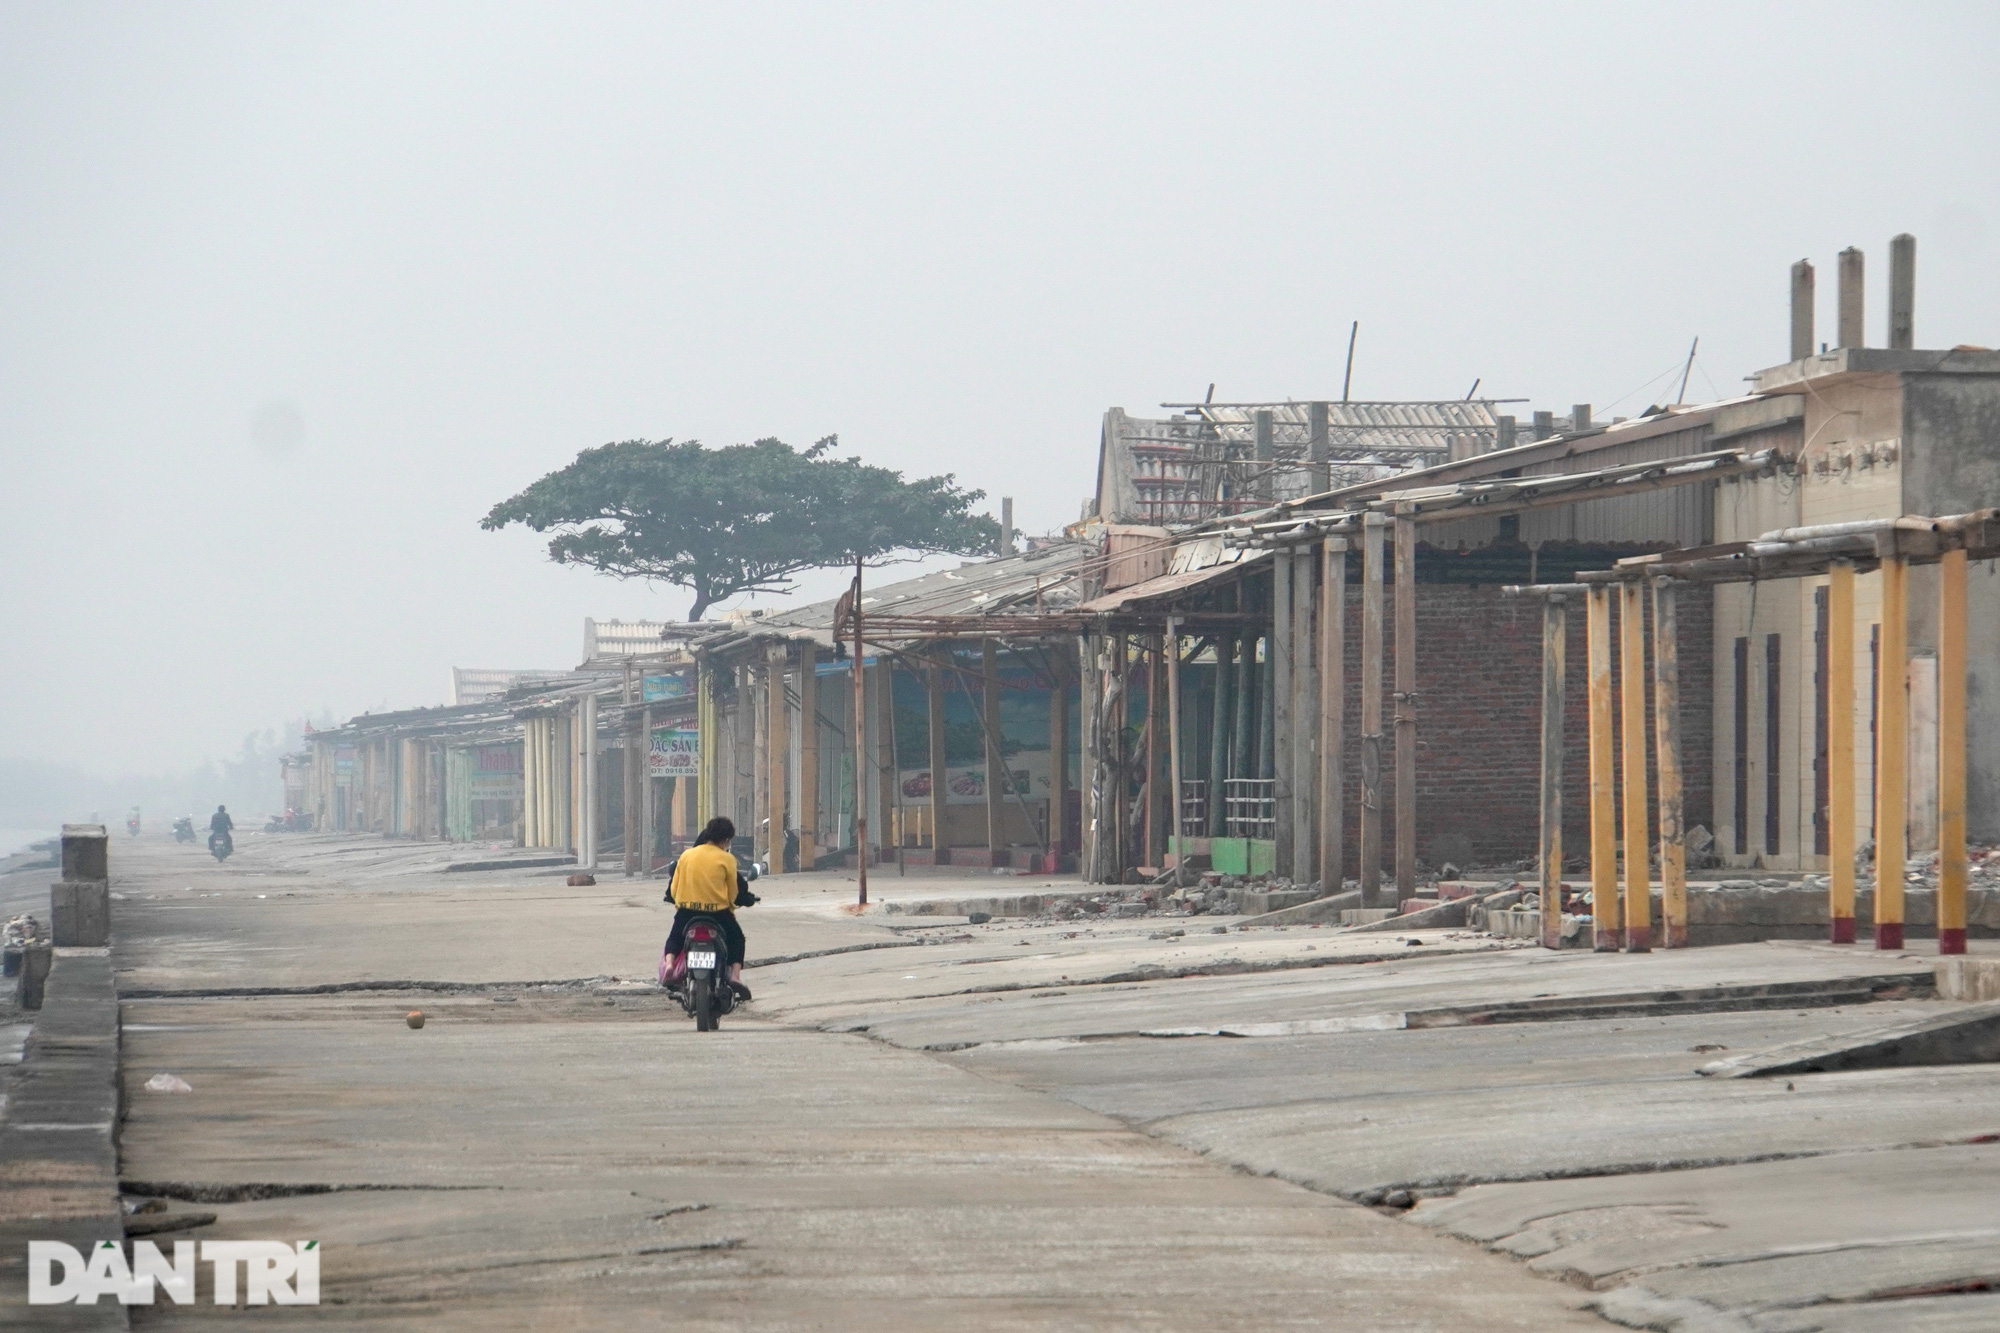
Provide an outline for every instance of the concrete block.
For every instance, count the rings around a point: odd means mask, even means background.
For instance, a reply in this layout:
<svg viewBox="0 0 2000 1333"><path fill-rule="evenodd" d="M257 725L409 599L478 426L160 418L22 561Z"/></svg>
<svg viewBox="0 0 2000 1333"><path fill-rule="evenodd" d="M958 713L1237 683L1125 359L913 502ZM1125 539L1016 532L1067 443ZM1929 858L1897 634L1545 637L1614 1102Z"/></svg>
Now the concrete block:
<svg viewBox="0 0 2000 1333"><path fill-rule="evenodd" d="M1307 904L1316 900L1316 894L1309 889L1287 890L1244 890L1241 895L1241 912L1247 916L1258 916Z"/></svg>
<svg viewBox="0 0 2000 1333"><path fill-rule="evenodd" d="M53 944L64 947L101 947L110 944L109 885L103 881L78 881L66 879L51 885L51 918Z"/></svg>
<svg viewBox="0 0 2000 1333"><path fill-rule="evenodd" d="M1939 960L1935 966L1936 988L1941 999L1958 1001L2000 1001L2000 957L1957 956Z"/></svg>
<svg viewBox="0 0 2000 1333"><path fill-rule="evenodd" d="M26 945L21 948L17 987L17 1003L23 1010L39 1010L43 1005L46 980L51 969L53 958L53 947L44 943Z"/></svg>
<svg viewBox="0 0 2000 1333"><path fill-rule="evenodd" d="M1476 896L1489 890L1491 886L1464 882L1440 882L1437 886L1437 898L1442 901L1454 900L1461 898Z"/></svg>
<svg viewBox="0 0 2000 1333"><path fill-rule="evenodd" d="M1384 921L1399 914L1394 909L1386 908L1348 908L1340 911L1340 923L1344 926L1358 926Z"/></svg>
<svg viewBox="0 0 2000 1333"><path fill-rule="evenodd" d="M1335 894L1244 921L1240 925L1286 925L1334 922L1341 925L1342 913L1360 907L1361 895L1358 889Z"/></svg>
<svg viewBox="0 0 2000 1333"><path fill-rule="evenodd" d="M108 832L103 824L66 824L61 827L62 872L64 880L83 881L108 881Z"/></svg>

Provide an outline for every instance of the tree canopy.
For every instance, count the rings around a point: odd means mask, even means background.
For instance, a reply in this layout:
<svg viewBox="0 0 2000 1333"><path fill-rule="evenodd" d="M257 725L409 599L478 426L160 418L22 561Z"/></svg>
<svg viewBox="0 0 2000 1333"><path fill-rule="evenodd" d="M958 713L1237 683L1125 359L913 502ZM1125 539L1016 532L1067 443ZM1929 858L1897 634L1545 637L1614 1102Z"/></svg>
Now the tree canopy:
<svg viewBox="0 0 2000 1333"><path fill-rule="evenodd" d="M695 595L688 619L697 621L713 603L745 592L789 592L791 577L808 569L922 554L972 554L993 550L999 534L996 521L970 511L985 492L959 488L950 474L908 481L899 472L831 456L838 437L828 436L802 452L774 438L711 450L694 440L624 441L581 451L575 461L494 506L480 523L488 531L519 522L536 532L552 532L550 559L624 577L657 579L686 588Z"/></svg>

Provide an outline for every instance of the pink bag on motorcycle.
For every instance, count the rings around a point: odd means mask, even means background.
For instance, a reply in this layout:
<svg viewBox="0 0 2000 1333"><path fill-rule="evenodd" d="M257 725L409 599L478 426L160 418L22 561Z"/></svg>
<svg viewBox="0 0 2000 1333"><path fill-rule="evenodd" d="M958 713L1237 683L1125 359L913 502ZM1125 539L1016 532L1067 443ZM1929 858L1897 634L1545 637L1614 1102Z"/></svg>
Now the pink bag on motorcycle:
<svg viewBox="0 0 2000 1333"><path fill-rule="evenodd" d="M658 982L664 986L671 980L681 980L685 972L685 954L669 954L663 951L658 967Z"/></svg>

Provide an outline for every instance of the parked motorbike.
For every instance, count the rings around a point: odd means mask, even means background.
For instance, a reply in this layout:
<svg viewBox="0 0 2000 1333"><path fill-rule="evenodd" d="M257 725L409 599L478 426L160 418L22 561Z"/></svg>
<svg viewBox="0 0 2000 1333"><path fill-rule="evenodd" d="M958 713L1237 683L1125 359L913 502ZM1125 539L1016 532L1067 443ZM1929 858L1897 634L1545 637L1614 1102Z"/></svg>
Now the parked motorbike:
<svg viewBox="0 0 2000 1333"><path fill-rule="evenodd" d="M311 832L311 819L302 811L288 808L283 814L271 816L262 832L268 833L295 832Z"/></svg>
<svg viewBox="0 0 2000 1333"><path fill-rule="evenodd" d="M193 822L192 816L182 816L175 820L172 830L175 840L180 843L194 843L197 839L197 834Z"/></svg>
<svg viewBox="0 0 2000 1333"><path fill-rule="evenodd" d="M137 836L141 830L141 817L139 807L133 807L128 814L126 825L129 836Z"/></svg>
<svg viewBox="0 0 2000 1333"><path fill-rule="evenodd" d="M738 1000L728 981L729 959L721 921L718 915L700 914L689 921L683 935L682 952L669 956L663 955L660 966L660 981L678 999L685 1012L695 1019L698 1032L718 1031L720 1018L734 1011ZM765 873L765 867L753 862L739 869L737 900L738 907L755 906L758 898L748 890L748 883ZM670 883L673 869L670 865L666 872Z"/></svg>

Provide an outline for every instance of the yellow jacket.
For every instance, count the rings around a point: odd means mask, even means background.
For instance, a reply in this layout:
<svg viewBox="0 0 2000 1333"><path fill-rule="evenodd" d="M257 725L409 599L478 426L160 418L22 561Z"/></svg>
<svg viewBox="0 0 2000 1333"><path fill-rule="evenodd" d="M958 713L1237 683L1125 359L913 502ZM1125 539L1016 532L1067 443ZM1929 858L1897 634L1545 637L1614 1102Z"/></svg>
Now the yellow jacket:
<svg viewBox="0 0 2000 1333"><path fill-rule="evenodd" d="M731 853L711 843L701 843L690 847L680 855L670 886L670 896L677 906L694 910L725 911L733 909L736 899L738 869L736 860Z"/></svg>

